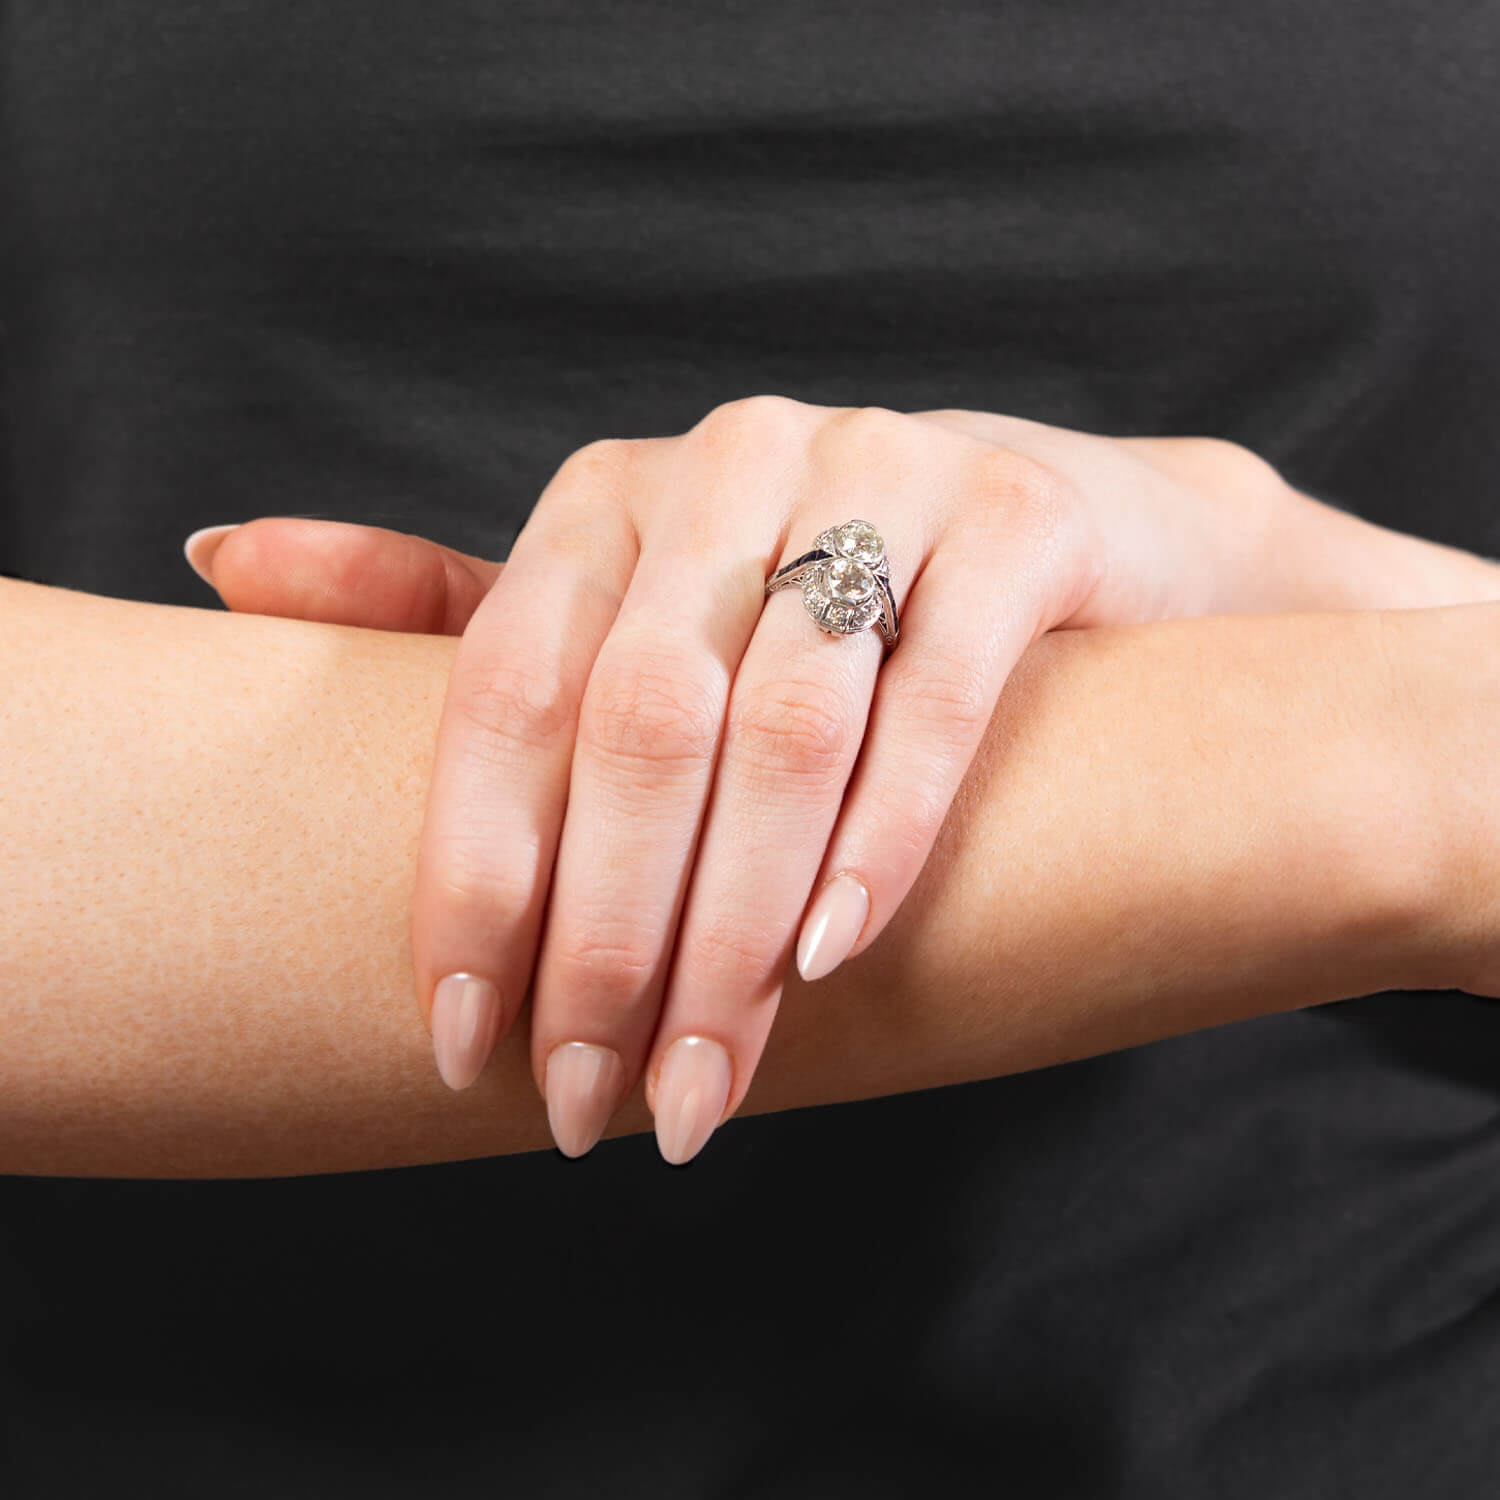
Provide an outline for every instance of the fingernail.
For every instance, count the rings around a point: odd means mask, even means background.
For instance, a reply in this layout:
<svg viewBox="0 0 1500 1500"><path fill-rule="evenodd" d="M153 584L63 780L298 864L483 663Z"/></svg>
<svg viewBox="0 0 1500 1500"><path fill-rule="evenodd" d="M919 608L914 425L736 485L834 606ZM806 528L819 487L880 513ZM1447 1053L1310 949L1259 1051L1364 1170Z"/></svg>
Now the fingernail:
<svg viewBox="0 0 1500 1500"><path fill-rule="evenodd" d="M721 1120L730 1090L733 1073L729 1056L722 1044L707 1038L690 1036L680 1038L667 1050L659 1072L655 1097L655 1126L659 1148L665 1160L674 1165L690 1161L702 1148Z"/></svg>
<svg viewBox="0 0 1500 1500"><path fill-rule="evenodd" d="M213 558L224 538L229 532L238 529L238 522L201 528L188 536L184 544L184 554L188 563L201 578L212 586L211 567Z"/></svg>
<svg viewBox="0 0 1500 1500"><path fill-rule="evenodd" d="M588 1152L597 1142L617 1103L624 1081L624 1067L617 1053L606 1047L580 1042L568 1042L555 1047L548 1055L545 1077L545 1093L550 1128L558 1147L565 1156L576 1158Z"/></svg>
<svg viewBox="0 0 1500 1500"><path fill-rule="evenodd" d="M459 973L444 977L435 989L432 1007L431 1026L434 1055L440 1075L451 1089L460 1090L469 1087L480 1074L496 1044L501 1014L498 991L490 981L475 975Z"/></svg>
<svg viewBox="0 0 1500 1500"><path fill-rule="evenodd" d="M817 895L806 917L798 941L797 964L800 975L807 982L827 976L849 955L868 917L870 906L869 892L861 881L852 875L840 874L829 881Z"/></svg>

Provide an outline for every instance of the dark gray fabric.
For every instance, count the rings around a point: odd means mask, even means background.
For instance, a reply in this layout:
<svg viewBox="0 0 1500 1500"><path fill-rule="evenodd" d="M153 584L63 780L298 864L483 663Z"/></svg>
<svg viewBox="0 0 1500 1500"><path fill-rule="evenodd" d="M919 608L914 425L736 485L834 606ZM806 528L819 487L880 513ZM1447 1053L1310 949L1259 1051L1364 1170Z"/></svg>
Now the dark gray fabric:
<svg viewBox="0 0 1500 1500"><path fill-rule="evenodd" d="M1257 447L1304 488L1388 523L1498 553L1500 10L1494 3L978 3L831 0L714 4L333 0L7 0L0 8L1 571L144 600L205 602L178 549L189 528L274 511L379 521L499 556L558 461L591 437L680 431L721 399L770 390L819 401L990 408L1106 432L1218 432ZM268 1495L1053 1496L1074 1500L1401 1500L1492 1495L1500 1465L1500 1026L1480 1001L1390 996L1229 1028L1027 1077L726 1125L694 1166L669 1171L648 1138L605 1145L576 1165L555 1155L271 1184L0 1182L0 1417L6 1494ZM447 1306L492 1289L476 1324L456 1335Z"/></svg>

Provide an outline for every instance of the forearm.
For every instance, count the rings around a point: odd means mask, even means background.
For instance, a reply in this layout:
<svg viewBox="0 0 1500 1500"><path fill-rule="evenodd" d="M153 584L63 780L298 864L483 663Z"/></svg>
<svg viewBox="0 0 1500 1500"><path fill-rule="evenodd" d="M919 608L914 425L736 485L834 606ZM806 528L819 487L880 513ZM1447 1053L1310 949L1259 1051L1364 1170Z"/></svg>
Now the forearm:
<svg viewBox="0 0 1500 1500"><path fill-rule="evenodd" d="M0 1170L155 1175L286 1173L408 1163L545 1147L550 1135L527 1067L524 1019L474 1089L455 1096L439 1082L409 986L407 916L427 772L453 641L118 602L22 585L0 585L0 767ZM891 929L864 955L814 987L792 979L745 1112L874 1095L1025 1069L1245 1015L1425 980L1424 904L1431 844L1420 818L1428 784L1390 726L1389 693L1363 664L1374 640L1369 616L1222 619L1047 637L1022 664L922 879ZM649 1128L638 1088L610 1133Z"/></svg>

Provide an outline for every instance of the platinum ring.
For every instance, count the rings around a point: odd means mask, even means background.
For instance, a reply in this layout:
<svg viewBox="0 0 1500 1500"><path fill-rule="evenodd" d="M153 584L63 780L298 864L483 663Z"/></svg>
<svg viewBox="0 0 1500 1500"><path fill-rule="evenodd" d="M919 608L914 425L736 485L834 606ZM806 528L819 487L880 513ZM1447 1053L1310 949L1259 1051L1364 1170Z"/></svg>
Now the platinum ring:
<svg viewBox="0 0 1500 1500"><path fill-rule="evenodd" d="M805 609L822 630L832 634L853 634L872 626L880 631L887 651L895 646L900 629L883 538L870 523L856 519L820 532L812 549L777 570L765 584L765 597L794 583L800 585Z"/></svg>

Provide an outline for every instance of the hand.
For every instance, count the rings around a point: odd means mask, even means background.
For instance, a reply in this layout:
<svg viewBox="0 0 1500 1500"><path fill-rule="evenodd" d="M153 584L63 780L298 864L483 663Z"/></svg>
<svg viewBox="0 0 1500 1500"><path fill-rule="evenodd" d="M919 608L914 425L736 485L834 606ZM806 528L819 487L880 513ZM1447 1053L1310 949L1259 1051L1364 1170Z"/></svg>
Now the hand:
<svg viewBox="0 0 1500 1500"><path fill-rule="evenodd" d="M264 520L198 544L199 562L232 607L395 628L464 629L443 718L421 852L412 936L419 994L429 1006L439 1067L455 1087L472 1082L533 981L532 1066L560 1146L571 1155L588 1149L642 1066L664 1156L686 1161L742 1099L770 1027L799 917L798 968L815 979L875 939L917 876L1015 659L1045 629L1207 612L1308 607L1308 592L1339 593L1330 540L1372 559L1391 537L1295 495L1264 462L1231 444L1195 439L1112 440L984 414L817 408L771 397L724 405L680 438L595 443L572 455L549 484L503 570L411 537L318 523ZM851 514L873 520L887 540L904 639L882 669L877 638L824 636L790 598L761 599L766 575Z"/></svg>

